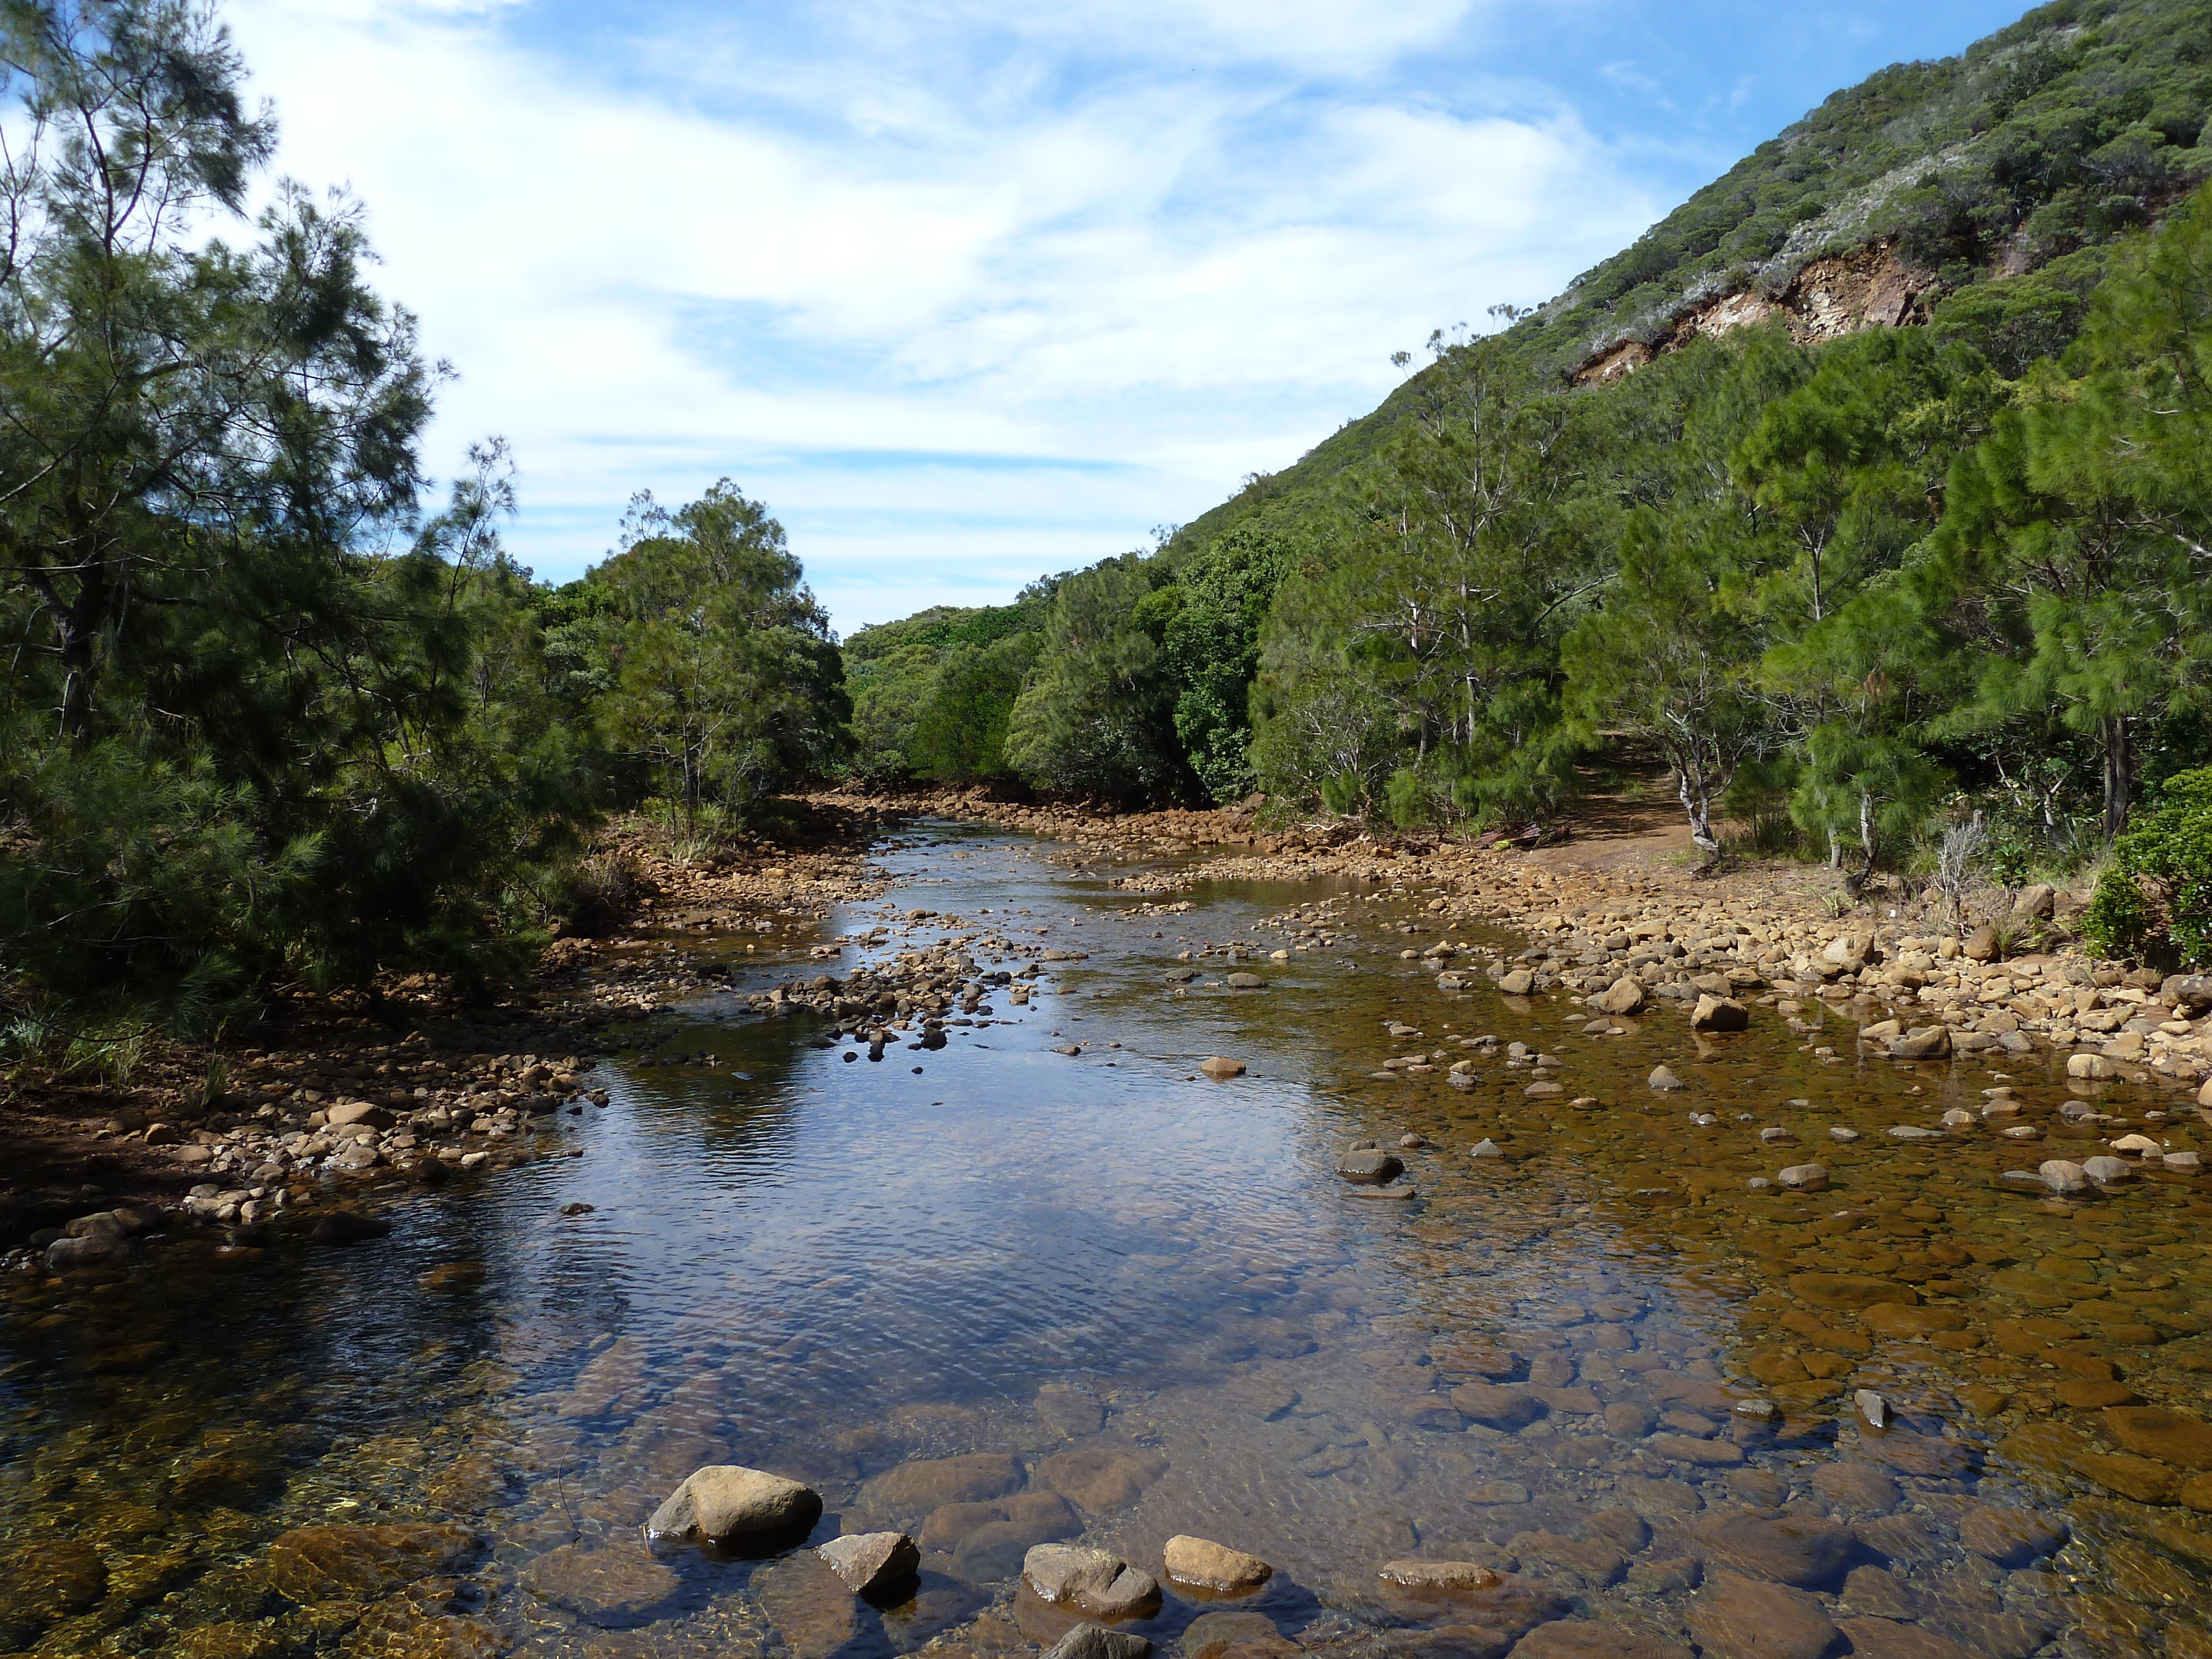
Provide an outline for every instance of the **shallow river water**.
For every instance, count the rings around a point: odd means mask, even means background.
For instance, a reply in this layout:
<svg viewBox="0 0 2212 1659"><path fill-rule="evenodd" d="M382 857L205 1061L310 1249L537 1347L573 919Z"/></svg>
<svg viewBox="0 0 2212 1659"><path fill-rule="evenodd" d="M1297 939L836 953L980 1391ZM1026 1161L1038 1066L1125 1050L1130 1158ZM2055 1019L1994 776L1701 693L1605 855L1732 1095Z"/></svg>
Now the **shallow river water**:
<svg viewBox="0 0 2212 1659"><path fill-rule="evenodd" d="M1169 1597L1138 1632L1194 1653L1267 1638L1351 1652L1504 1653L1518 1629L1380 1579L1392 1559L1470 1560L1524 1576L1539 1613L1597 1620L1615 1638L1528 1652L1628 1652L1636 1630L1729 1654L2212 1654L2209 1509L2208 1200L2189 1179L2151 1176L2074 1206L2002 1190L1996 1176L2147 1127L2181 1145L2186 1101L2124 1085L2073 1087L2040 1056L1911 1066L1857 1057L1848 1021L1805 1033L1760 1007L1747 1034L1699 1043L1677 1010L1601 1025L1569 998L1446 991L1399 954L1430 895L1374 887L1200 885L1170 914L1013 836L938 824L885 843L890 894L830 918L822 936L868 936L835 969L954 940L983 975L1056 953L1028 1006L1000 991L940 1043L911 1032L878 1060L815 1014L757 1018L739 994L823 965L748 957L732 991L657 1017L593 1077L610 1103L548 1121L562 1151L465 1190L403 1198L391 1238L344 1250L278 1249L237 1267L180 1243L123 1270L20 1277L0 1313L0 1652L400 1656L993 1653L1057 1633L1050 1612L1012 1597L1025 1548L1056 1538L1102 1546L1156 1573L1170 1534L1212 1538L1276 1565L1262 1595L1231 1605ZM920 1594L885 1610L855 1603L806 1550L759 1562L645 1543L640 1523L692 1468L727 1462L806 1480L828 1504L817 1536L896 1527L925 1550ZM2045 1139L2024 1146L1982 1127L1900 1139L2008 1087ZM1409 1200L1340 1177L1349 1144L1405 1137ZM1218 951L1176 986L1176 952L1243 940L1266 988L1232 992ZM1813 1195L1752 1191L1748 1178L1817 1158L1834 1182ZM1878 1433L1852 1407L1866 1388L1895 1413ZM1645 1077L1663 1060L1688 1086L1656 1095ZM1249 1068L1222 1081L1197 1072L1215 1054Z"/></svg>

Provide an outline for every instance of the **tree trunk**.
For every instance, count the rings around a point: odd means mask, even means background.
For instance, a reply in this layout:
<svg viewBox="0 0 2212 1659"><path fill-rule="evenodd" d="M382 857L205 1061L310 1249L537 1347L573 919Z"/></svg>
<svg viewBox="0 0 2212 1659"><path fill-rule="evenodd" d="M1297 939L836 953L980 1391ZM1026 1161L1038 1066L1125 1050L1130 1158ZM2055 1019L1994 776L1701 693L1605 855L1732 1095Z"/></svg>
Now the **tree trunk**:
<svg viewBox="0 0 2212 1659"><path fill-rule="evenodd" d="M2131 720L2127 715L2110 716L2102 722L2104 805L2104 835L2109 842L2124 830L2131 805L2132 776Z"/></svg>
<svg viewBox="0 0 2212 1659"><path fill-rule="evenodd" d="M1844 884L1847 894L1856 900L1872 875L1875 865L1877 844L1870 793L1862 791L1859 799L1859 831L1864 862L1857 872L1846 873ZM1840 857L1840 841L1834 844Z"/></svg>
<svg viewBox="0 0 2212 1659"><path fill-rule="evenodd" d="M1688 817L1693 842L1711 858L1718 853L1718 843L1711 829L1711 792L1701 771L1694 772L1691 765L1684 764L1677 769L1680 779L1679 795Z"/></svg>

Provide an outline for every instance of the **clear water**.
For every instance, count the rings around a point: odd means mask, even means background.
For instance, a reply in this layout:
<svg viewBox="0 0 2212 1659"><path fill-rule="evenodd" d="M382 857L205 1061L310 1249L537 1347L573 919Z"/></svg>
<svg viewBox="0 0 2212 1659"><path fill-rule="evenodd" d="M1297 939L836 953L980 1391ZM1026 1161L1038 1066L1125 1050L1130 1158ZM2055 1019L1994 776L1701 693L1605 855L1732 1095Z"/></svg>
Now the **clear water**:
<svg viewBox="0 0 2212 1659"><path fill-rule="evenodd" d="M1256 963L1265 991L1228 992L1218 956L1186 990L1162 975L1202 941L1287 944L1255 923L1350 889L1201 885L1193 913L1149 915L1098 873L1068 874L1021 837L942 826L885 845L890 894L831 918L823 935L904 928L842 964L957 935L1087 951L1032 1003L875 1060L812 1014L762 1020L721 996L659 1018L599 1075L611 1103L546 1132L582 1158L546 1158L461 1192L397 1196L392 1238L348 1250L281 1250L234 1267L198 1243L164 1246L130 1268L9 1285L0 1332L0 1652L726 1654L993 1650L1026 1540L1054 1530L1154 1569L1171 1534L1215 1538L1277 1565L1260 1612L1314 1647L1449 1618L1378 1592L1376 1567L1396 1557L1517 1561L1591 1616L1680 1626L1682 1589L1562 1563L1547 1544L1625 1504L1658 1528L1649 1561L1710 1511L1748 1504L1842 1514L1810 1475L1842 1460L1890 1472L1935 1540L1910 1571L1927 1629L2042 1631L2073 1651L2153 1652L2203 1583L2154 1533L2191 1512L2115 1498L2068 1467L2076 1451L2109 1449L2098 1414L2053 1401L2061 1370L1985 1340L2008 1319L2071 1320L2067 1351L2112 1358L2142 1399L2197 1410L2203 1397L2202 1199L2177 1182L2057 1214L1993 1186L2001 1168L2101 1149L2056 1119L2069 1085L2039 1062L2005 1065L2046 1140L2023 1150L1974 1133L1928 1148L1884 1133L1980 1099L1990 1070L1853 1062L1847 1024L1808 1038L1763 1012L1747 1037L1700 1048L1668 1012L1595 1036L1569 1001L1446 993L1395 955L1417 896L1340 905L1337 945ZM644 1545L639 1523L691 1468L727 1461L804 1478L829 1504L819 1534L899 1526L929 1547L919 1597L888 1611L857 1607L805 1553L760 1563ZM1966 1333L1875 1340L1845 1368L1781 1322L1805 1272L1884 1275L1964 1316ZM271 1542L299 1528L451 1522L474 1536L426 1579L391 1572L307 1596ZM1972 1501L2065 1515L2075 1540L2051 1571L2003 1572L1959 1549L1948 1528ZM1380 1080L1377 1062L1487 1033L1560 1056L1562 1095L1528 1096L1534 1073L1482 1056L1471 1090L1432 1073ZM1449 1390L1499 1368L1502 1348L1553 1408L1513 1432L1468 1423ZM1414 1202L1371 1197L1334 1172L1348 1142L1411 1134ZM1808 1200L1750 1195L1745 1177L1812 1157L1838 1186ZM1644 1429L1742 1445L1741 1469L1662 1455ZM1709 1405L1716 1385L1778 1401L1779 1421L1747 1433ZM1849 1389L1884 1392L1903 1420L1887 1443L1851 1425ZM1164 1644L1211 1607L1172 1596L1144 1631ZM2095 1098L2115 1118L2177 1103L2118 1085ZM755 959L738 990L817 967ZM1643 1079L1663 1059L1692 1086L1656 1097ZM1220 1083L1195 1074L1217 1053L1250 1068ZM970 942L982 971L1025 958ZM1643 1425L1584 1407L1644 1403ZM1469 1158L1486 1135L1511 1156Z"/></svg>

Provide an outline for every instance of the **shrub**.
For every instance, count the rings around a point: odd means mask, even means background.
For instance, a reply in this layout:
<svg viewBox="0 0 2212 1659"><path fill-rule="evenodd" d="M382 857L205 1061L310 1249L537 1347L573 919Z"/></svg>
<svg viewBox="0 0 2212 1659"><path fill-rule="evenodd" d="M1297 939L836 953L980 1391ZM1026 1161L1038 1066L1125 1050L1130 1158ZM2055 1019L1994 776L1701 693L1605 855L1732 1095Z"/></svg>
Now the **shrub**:
<svg viewBox="0 0 2212 1659"><path fill-rule="evenodd" d="M638 897L639 872L635 860L626 852L616 849L595 852L579 860L569 872L562 903L570 934L585 938L602 938L621 931Z"/></svg>
<svg viewBox="0 0 2212 1659"><path fill-rule="evenodd" d="M2130 830L2116 842L2111 863L2100 878L2085 921L2087 938L2104 955L2154 957L2194 971L2212 968L2212 768L2202 768L2170 777L2154 805L2138 814Z"/></svg>

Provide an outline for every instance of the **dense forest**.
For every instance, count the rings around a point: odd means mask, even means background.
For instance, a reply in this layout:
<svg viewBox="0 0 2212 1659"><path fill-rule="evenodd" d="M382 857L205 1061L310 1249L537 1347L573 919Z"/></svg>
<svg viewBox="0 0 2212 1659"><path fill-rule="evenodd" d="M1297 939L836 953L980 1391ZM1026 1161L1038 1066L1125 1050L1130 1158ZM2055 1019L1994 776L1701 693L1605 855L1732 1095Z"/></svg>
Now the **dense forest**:
<svg viewBox="0 0 2212 1659"><path fill-rule="evenodd" d="M2106 858L2131 875L2100 908L2112 940L2138 945L2212 890L2206 577L2212 574L2212 14L2175 0L2062 0L1946 63L1899 66L1836 96L1550 304L1485 337L1445 341L1377 411L1154 547L1036 582L1009 606L931 611L836 641L775 520L726 480L681 507L635 500L604 561L572 584L538 582L503 550L513 467L495 439L441 489L421 459L441 368L423 360L411 316L377 293L356 205L267 178L276 137L220 24L185 0L28 0L0 11L9 118L0 261L0 603L11 666L0 697L0 1012L10 1052L49 1051L145 1018L204 1030L276 988L322 989L428 969L468 989L509 979L555 930L594 925L619 881L591 836L609 812L641 811L694 841L735 833L769 796L804 777L985 784L1127 803L1240 799L1454 833L1549 818L1624 736L1663 755L1701 846L1735 821L1764 849L1873 868L1919 860L1966 824L1996 870ZM1841 324L1820 309L1826 271L1864 290Z"/></svg>

